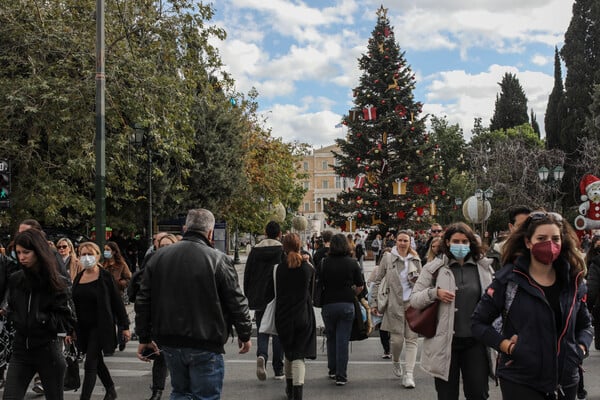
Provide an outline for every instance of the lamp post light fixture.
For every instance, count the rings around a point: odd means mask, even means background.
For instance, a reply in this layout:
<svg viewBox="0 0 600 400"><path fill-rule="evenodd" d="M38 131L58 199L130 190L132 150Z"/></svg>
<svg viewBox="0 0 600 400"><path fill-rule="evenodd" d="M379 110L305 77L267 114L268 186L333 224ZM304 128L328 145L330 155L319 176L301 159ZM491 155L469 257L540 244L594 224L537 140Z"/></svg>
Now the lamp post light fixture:
<svg viewBox="0 0 600 400"><path fill-rule="evenodd" d="M134 127L134 131L130 138L130 143L140 147L144 145L146 146L148 163L147 164L148 206L148 234L149 246L153 246L153 217L152 184L152 164L151 137L150 130L146 128L141 124L136 123Z"/></svg>
<svg viewBox="0 0 600 400"><path fill-rule="evenodd" d="M475 194L476 199L477 197L478 203L480 200L483 214L483 217L481 221L481 237L483 241L486 236L487 222L489 215L487 209L489 206L489 212L491 212L491 206L488 200L492 198L494 194L493 188L489 188L485 190L480 189L476 189Z"/></svg>
<svg viewBox="0 0 600 400"><path fill-rule="evenodd" d="M560 188L561 183L564 176L565 170L562 166L558 165L551 170L544 166L540 167L538 170L538 176L541 182L550 186L551 190L551 199L552 211L556 210L556 201L558 200L555 194Z"/></svg>

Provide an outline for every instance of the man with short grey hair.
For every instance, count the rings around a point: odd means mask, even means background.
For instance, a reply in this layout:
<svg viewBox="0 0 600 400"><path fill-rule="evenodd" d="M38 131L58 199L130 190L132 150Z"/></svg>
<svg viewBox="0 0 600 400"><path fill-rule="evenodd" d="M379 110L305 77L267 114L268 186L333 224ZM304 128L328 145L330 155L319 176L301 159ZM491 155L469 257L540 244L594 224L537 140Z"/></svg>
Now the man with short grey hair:
<svg viewBox="0 0 600 400"><path fill-rule="evenodd" d="M136 320L136 331L139 337L138 358L147 362L154 352L165 351L167 365L171 375L172 394L170 399L220 399L224 375L224 345L231 334L233 325L237 334L240 353L247 353L251 347L250 337L252 328L247 299L242 293L232 259L212 246L211 242L215 221L213 214L206 209L193 209L188 212L183 239L169 246L157 250L146 266L135 304Z"/></svg>

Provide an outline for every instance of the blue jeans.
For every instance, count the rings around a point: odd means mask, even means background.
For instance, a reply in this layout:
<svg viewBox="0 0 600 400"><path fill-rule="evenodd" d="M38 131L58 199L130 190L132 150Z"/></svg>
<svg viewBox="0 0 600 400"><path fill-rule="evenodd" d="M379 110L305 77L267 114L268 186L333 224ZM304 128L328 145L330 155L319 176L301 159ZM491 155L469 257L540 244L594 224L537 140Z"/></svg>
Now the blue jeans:
<svg viewBox="0 0 600 400"><path fill-rule="evenodd" d="M171 375L171 381L172 389L170 400L219 400L221 395L223 385L224 373L224 360L222 354L191 348L176 348L164 346L162 348L167 366Z"/></svg>
<svg viewBox="0 0 600 400"><path fill-rule="evenodd" d="M338 378L347 379L347 368L349 357L349 341L351 333L354 316L354 303L337 303L325 304L322 308L322 316L325 326L327 341L327 353L329 374L334 375Z"/></svg>
<svg viewBox="0 0 600 400"><path fill-rule="evenodd" d="M279 336L275 335L272 336L264 333L258 333L264 312L264 310L255 310L255 317L257 328L257 356L263 356L265 360L265 366L268 359L268 352L269 338L272 337L272 348L273 358L272 362L275 375L283 375L284 369L284 354L280 343Z"/></svg>

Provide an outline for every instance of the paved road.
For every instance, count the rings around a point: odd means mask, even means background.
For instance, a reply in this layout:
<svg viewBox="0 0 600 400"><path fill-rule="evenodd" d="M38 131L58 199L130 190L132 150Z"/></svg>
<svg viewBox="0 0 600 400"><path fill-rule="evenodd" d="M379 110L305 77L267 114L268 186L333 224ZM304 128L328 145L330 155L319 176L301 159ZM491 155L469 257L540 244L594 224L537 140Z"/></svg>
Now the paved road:
<svg viewBox="0 0 600 400"><path fill-rule="evenodd" d="M378 338L373 337L363 341L352 344L348 374L350 383L343 387L337 387L327 376L326 355L323 342L320 337L317 360L307 362L305 398L313 400L330 399L359 400L378 398L385 399L410 399L427 400L436 398L433 379L421 371L418 365L415 371L416 389L403 389L400 380L393 375L390 361L381 359L381 348ZM283 400L285 383L272 379L272 369L269 364L269 378L265 381L258 381L255 374L256 366L255 357L256 339L252 338L253 346L249 354L238 355L236 342L230 341L226 347L226 374L222 399L265 400ZM118 352L113 356L105 359L115 382L119 399L132 400L141 400L150 398L151 364L139 361L135 356L137 342L131 342L123 352ZM590 357L585 361L586 375L586 382L590 400L600 400L600 351L592 350ZM498 388L490 380L490 400L502 399ZM102 399L104 391L98 380L92 399ZM65 392L65 399L78 399L81 394L77 392ZM42 398L29 391L27 399ZM167 389L163 398L168 400L169 388L169 381L167 381ZM242 280L243 263L237 267ZM365 269L369 272L372 268L372 263L367 263ZM133 315L132 306L127 308ZM316 315L320 320L320 311Z"/></svg>

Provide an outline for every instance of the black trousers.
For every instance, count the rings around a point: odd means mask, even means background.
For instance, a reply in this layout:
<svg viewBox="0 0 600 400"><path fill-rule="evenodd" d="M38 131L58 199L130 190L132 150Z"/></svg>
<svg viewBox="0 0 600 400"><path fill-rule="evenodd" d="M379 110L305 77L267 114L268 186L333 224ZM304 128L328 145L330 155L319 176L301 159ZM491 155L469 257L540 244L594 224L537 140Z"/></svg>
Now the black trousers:
<svg viewBox="0 0 600 400"><path fill-rule="evenodd" d="M45 393L45 398L51 400L63 400L63 386L66 363L62 351L62 341L57 339L45 345L31 349L27 349L15 343L13 347L13 353L8 368L3 398L5 400L22 400L25 396L29 384L36 372L39 374Z"/></svg>
<svg viewBox="0 0 600 400"><path fill-rule="evenodd" d="M527 386L515 383L504 379L500 379L500 386L503 399L510 400L518 399L537 400L574 400L576 397L577 389L577 385L562 389L562 393L558 393L558 397L554 394L546 394L537 391Z"/></svg>
<svg viewBox="0 0 600 400"><path fill-rule="evenodd" d="M381 344L383 348L385 354L389 354L390 352L390 332L383 330L380 327L379 331L379 335Z"/></svg>
<svg viewBox="0 0 600 400"><path fill-rule="evenodd" d="M451 361L448 381L439 378L435 378L435 385L438 400L459 400L459 394L460 374L462 373L464 395L467 400L483 400L489 397L489 389L488 380L489 372L487 350L484 344L472 338L459 338L455 337L452 342Z"/></svg>
<svg viewBox="0 0 600 400"><path fill-rule="evenodd" d="M102 350L102 341L96 328L92 328L89 332L86 354L84 365L84 378L81 393L81 399L90 399L96 382L96 376L99 377L104 387L107 388L114 386L113 382L108 369L104 362Z"/></svg>

